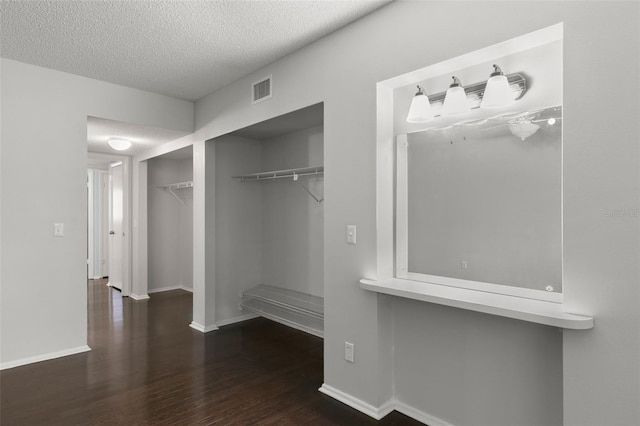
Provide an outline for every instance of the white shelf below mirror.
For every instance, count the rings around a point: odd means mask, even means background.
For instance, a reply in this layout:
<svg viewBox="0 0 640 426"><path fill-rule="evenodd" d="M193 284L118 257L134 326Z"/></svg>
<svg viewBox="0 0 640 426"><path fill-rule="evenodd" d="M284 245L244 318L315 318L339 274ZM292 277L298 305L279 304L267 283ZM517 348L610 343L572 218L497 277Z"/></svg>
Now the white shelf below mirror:
<svg viewBox="0 0 640 426"><path fill-rule="evenodd" d="M567 329L582 330L594 328L594 321L593 317L564 312L564 304L550 301L537 300L520 297L461 288L437 284L393 278L379 281L367 279L360 279L360 285L363 289L380 293L468 310Z"/></svg>

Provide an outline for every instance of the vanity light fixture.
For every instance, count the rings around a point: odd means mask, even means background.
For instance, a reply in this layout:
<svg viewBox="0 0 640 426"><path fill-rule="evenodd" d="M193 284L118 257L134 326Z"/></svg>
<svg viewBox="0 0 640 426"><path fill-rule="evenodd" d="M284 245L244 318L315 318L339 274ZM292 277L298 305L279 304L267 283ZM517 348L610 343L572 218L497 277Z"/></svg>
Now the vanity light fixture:
<svg viewBox="0 0 640 426"><path fill-rule="evenodd" d="M486 85L480 106L483 108L493 108L505 106L511 104L515 99L514 93L512 91L507 78L498 65L494 64L494 72L491 73Z"/></svg>
<svg viewBox="0 0 640 426"><path fill-rule="evenodd" d="M430 121L434 118L429 100L423 89L417 85L418 91L413 98L411 104L407 118L407 122L412 123L422 123Z"/></svg>
<svg viewBox="0 0 640 426"><path fill-rule="evenodd" d="M132 144L129 140L117 138L112 138L108 140L108 142L109 146L115 150L119 151L123 151L129 149L132 145Z"/></svg>
<svg viewBox="0 0 640 426"><path fill-rule="evenodd" d="M456 76L452 77L454 81L446 92L437 93L428 96L419 85L418 90L412 101L407 119L408 123L424 123L438 116L460 114L478 108L497 108L506 106L523 97L527 90L526 78L520 73L505 75L498 65L493 65L494 69L488 80L462 87L460 80ZM462 94L466 98L466 102L462 101Z"/></svg>
<svg viewBox="0 0 640 426"><path fill-rule="evenodd" d="M453 82L449 87L446 93L443 105L443 113L447 115L455 115L468 112L470 109L465 90L460 81L456 76L452 76Z"/></svg>

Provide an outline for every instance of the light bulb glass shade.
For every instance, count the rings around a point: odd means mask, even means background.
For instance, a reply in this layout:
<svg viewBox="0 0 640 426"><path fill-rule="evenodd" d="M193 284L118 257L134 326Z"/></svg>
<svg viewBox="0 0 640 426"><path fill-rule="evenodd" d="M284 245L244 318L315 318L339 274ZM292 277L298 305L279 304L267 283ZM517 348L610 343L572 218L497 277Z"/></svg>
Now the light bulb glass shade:
<svg viewBox="0 0 640 426"><path fill-rule="evenodd" d="M469 111L470 109L466 94L464 88L460 86L454 86L448 88L444 101L443 108L443 113L447 115L454 115L464 113Z"/></svg>
<svg viewBox="0 0 640 426"><path fill-rule="evenodd" d="M529 137L536 133L540 127L540 126L536 124L529 121L520 122L509 124L509 129L512 134L524 140Z"/></svg>
<svg viewBox="0 0 640 426"><path fill-rule="evenodd" d="M481 108L494 108L509 105L515 101L515 95L510 86L506 76L502 75L494 75L488 79L481 102Z"/></svg>
<svg viewBox="0 0 640 426"><path fill-rule="evenodd" d="M413 97L407 118L407 122L412 123L422 123L430 121L434 118L428 98L424 93L420 92Z"/></svg>
<svg viewBox="0 0 640 426"><path fill-rule="evenodd" d="M122 151L126 150L130 148L132 144L129 140L112 138L108 140L108 142L109 146L115 150Z"/></svg>

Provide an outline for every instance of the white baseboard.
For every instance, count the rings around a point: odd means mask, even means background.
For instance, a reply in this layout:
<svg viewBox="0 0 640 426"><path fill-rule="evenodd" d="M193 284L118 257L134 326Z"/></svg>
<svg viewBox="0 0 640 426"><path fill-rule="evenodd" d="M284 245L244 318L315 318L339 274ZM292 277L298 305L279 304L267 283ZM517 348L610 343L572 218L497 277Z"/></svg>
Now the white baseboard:
<svg viewBox="0 0 640 426"><path fill-rule="evenodd" d="M319 391L353 408L377 420L381 419L392 411L393 411L394 407L393 401L389 401L380 407L376 407L353 396L343 392L324 383L319 389Z"/></svg>
<svg viewBox="0 0 640 426"><path fill-rule="evenodd" d="M147 294L142 295L138 295L134 293L130 293L129 296L131 298L138 301L150 299L150 296Z"/></svg>
<svg viewBox="0 0 640 426"><path fill-rule="evenodd" d="M31 357L24 358L8 362L0 363L0 370L3 370L29 364L53 359L76 354L86 352L91 350L90 346L85 345L78 347L72 348L60 351L52 352L44 354Z"/></svg>
<svg viewBox="0 0 640 426"><path fill-rule="evenodd" d="M184 290L189 292L193 292L193 289L182 285L178 285L176 286L172 286L157 288L152 289L148 289L148 294L167 291L176 290Z"/></svg>
<svg viewBox="0 0 640 426"><path fill-rule="evenodd" d="M259 317L260 316L254 313L248 313L243 315L242 315L221 321L216 322L216 326L220 327L252 319Z"/></svg>
<svg viewBox="0 0 640 426"><path fill-rule="evenodd" d="M202 333L209 333L207 332L218 330L218 327L214 324L215 325L204 326L198 323L192 321L189 326L194 329Z"/></svg>
<svg viewBox="0 0 640 426"><path fill-rule="evenodd" d="M405 415L430 426L455 426L450 423L414 408L398 400L392 399L383 404L379 407L374 406L324 383L319 389L319 391L369 416L377 420L381 419L390 413L395 410Z"/></svg>
<svg viewBox="0 0 640 426"><path fill-rule="evenodd" d="M450 423L429 414L421 411L410 406L400 401L395 400L395 410L401 413L418 421L429 425L430 426L455 426Z"/></svg>

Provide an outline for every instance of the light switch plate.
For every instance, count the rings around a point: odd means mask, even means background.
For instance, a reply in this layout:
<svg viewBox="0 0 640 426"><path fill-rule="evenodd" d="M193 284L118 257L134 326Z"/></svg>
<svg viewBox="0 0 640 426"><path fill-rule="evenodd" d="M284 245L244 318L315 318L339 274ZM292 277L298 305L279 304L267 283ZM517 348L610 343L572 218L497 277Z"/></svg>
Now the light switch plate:
<svg viewBox="0 0 640 426"><path fill-rule="evenodd" d="M345 360L352 363L354 362L354 344L349 342L345 342Z"/></svg>
<svg viewBox="0 0 640 426"><path fill-rule="evenodd" d="M355 245L356 243L356 226L354 225L348 225L347 228L347 243Z"/></svg>
<svg viewBox="0 0 640 426"><path fill-rule="evenodd" d="M54 226L53 235L57 237L63 237L64 235L64 223L54 223Z"/></svg>

